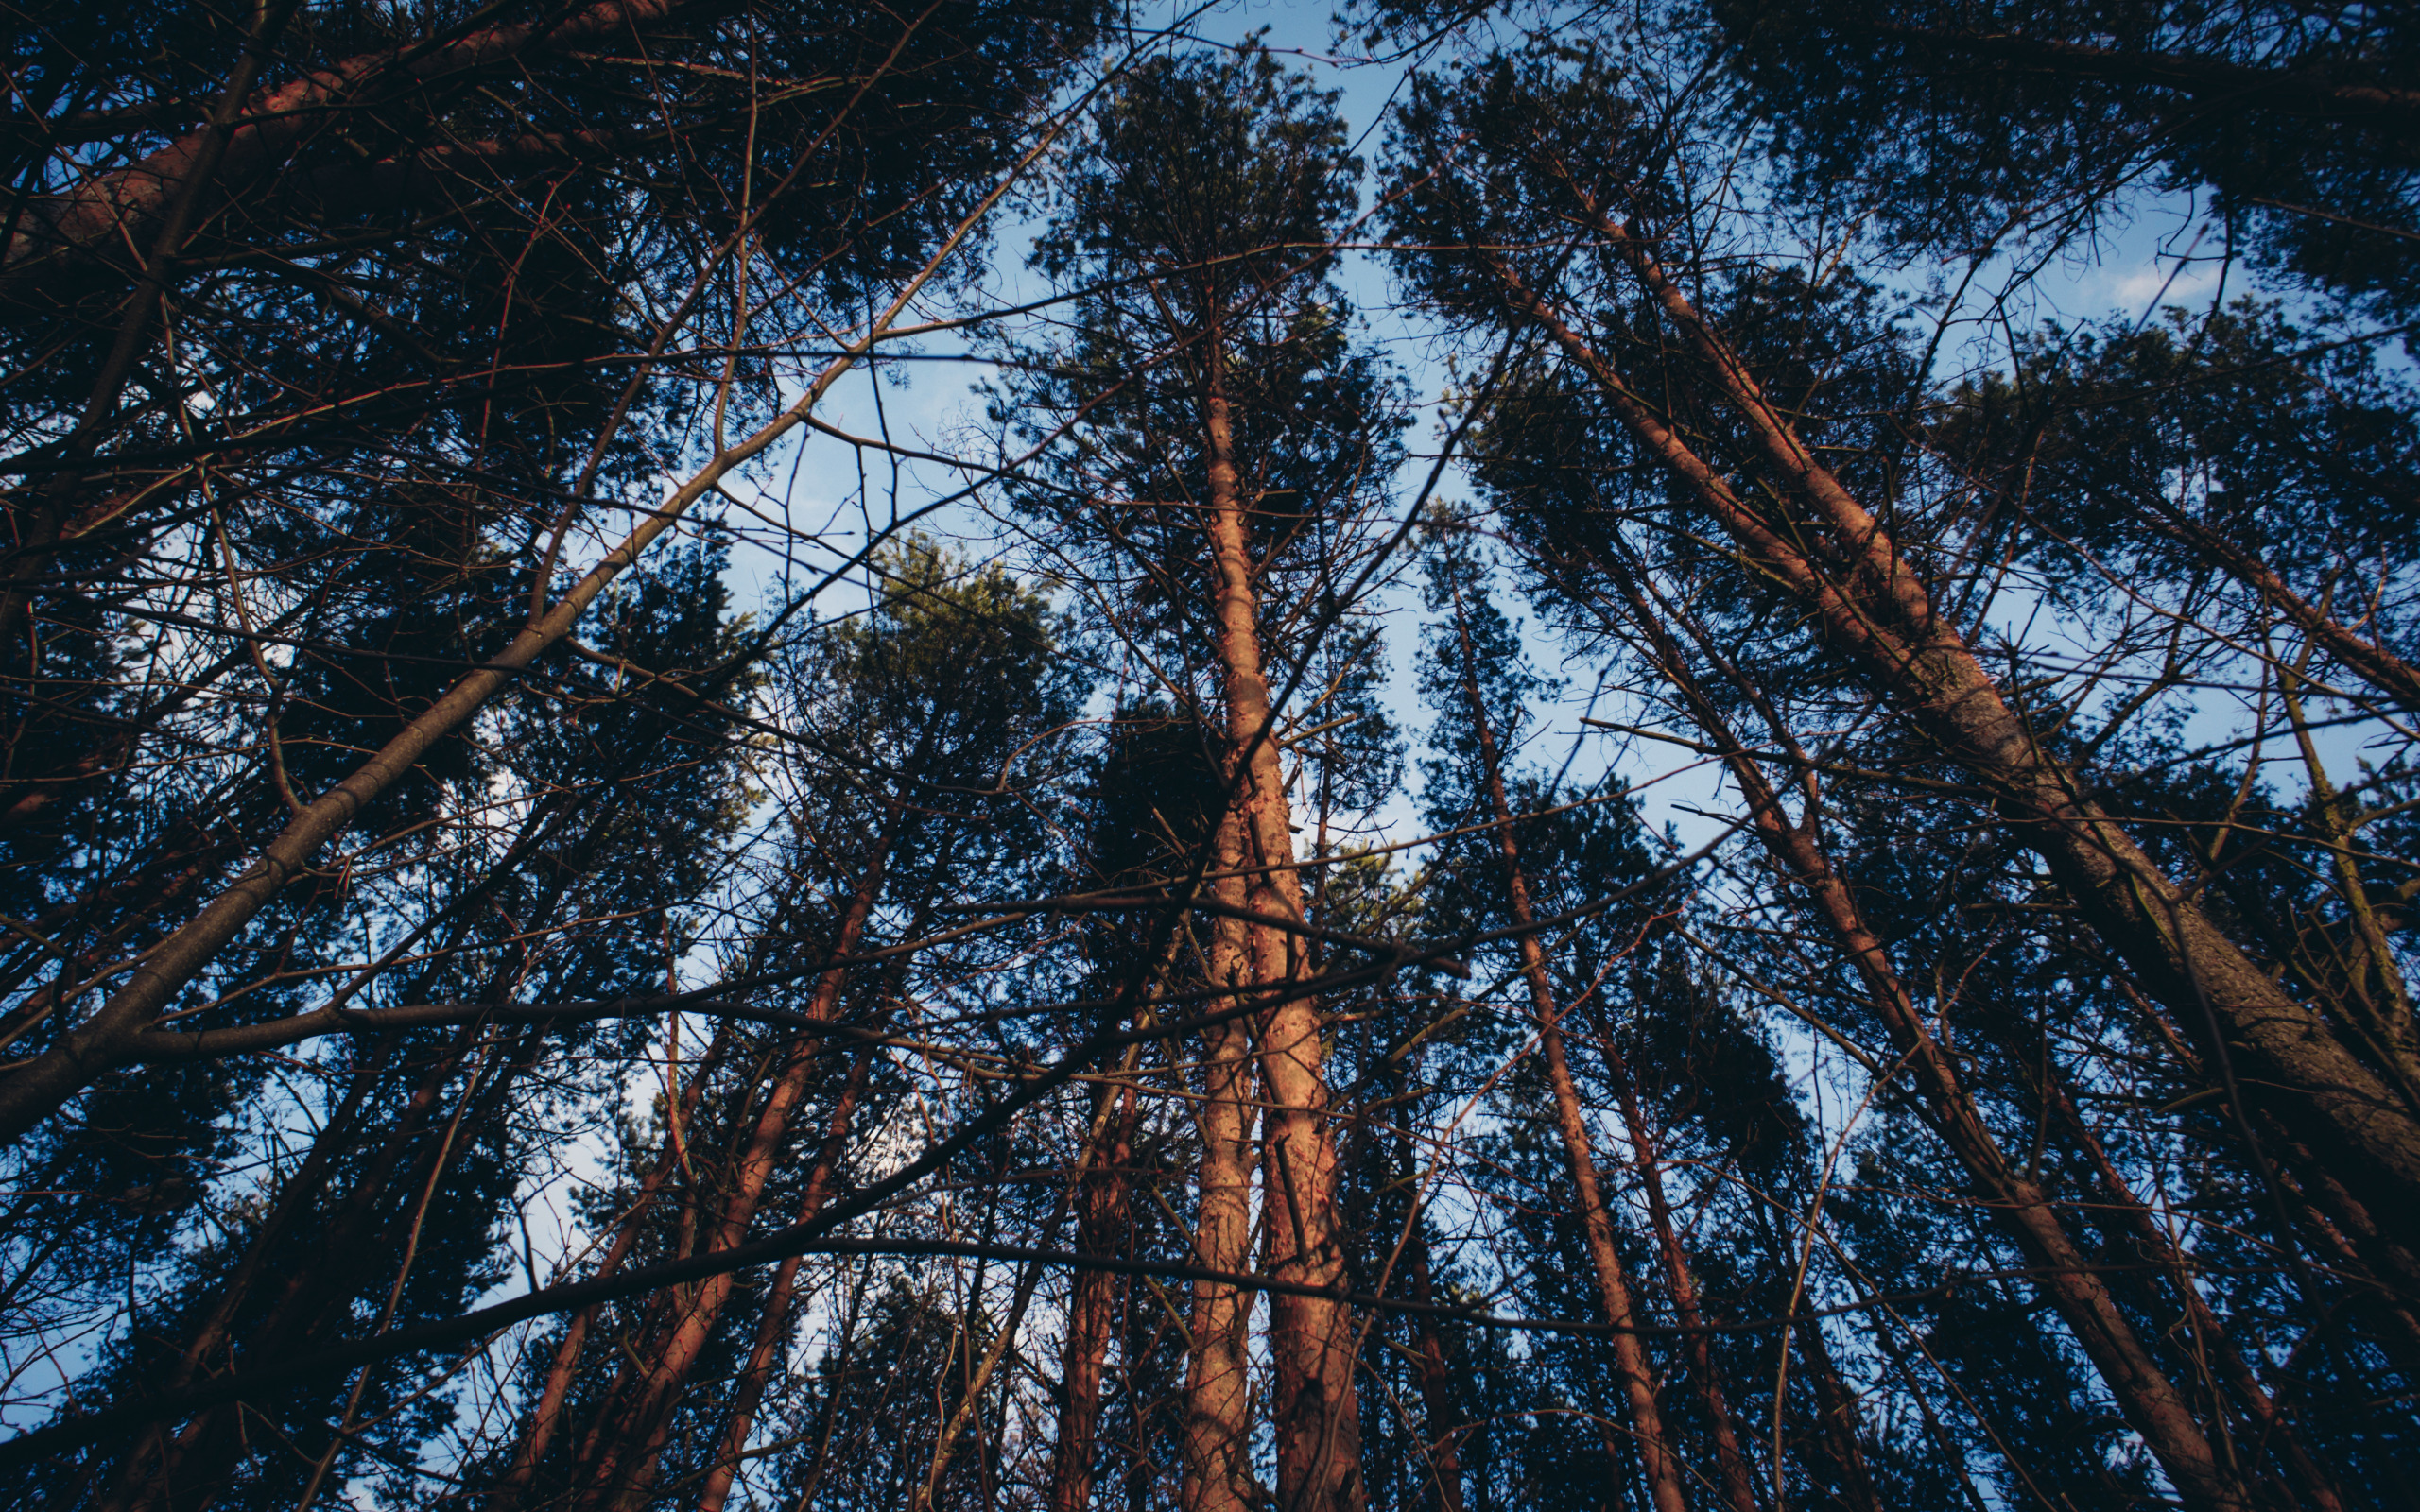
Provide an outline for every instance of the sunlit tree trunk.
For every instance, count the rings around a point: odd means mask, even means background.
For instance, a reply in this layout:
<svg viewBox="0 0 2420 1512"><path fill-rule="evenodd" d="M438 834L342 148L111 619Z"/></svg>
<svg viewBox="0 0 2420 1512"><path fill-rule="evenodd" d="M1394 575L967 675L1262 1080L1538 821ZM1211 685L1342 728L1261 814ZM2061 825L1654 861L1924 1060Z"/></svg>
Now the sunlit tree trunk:
<svg viewBox="0 0 2420 1512"><path fill-rule="evenodd" d="M1242 903L1262 917L1301 921L1305 904L1292 848L1291 818L1263 659L1255 562L1251 555L1247 505L1240 492L1219 330L1209 331L1204 412L1209 502L1206 525L1216 574L1216 651L1222 678L1235 802L1242 817ZM1314 995L1290 991L1261 1017L1260 1068L1268 1100L1260 1189L1274 1277L1324 1289L1341 1284L1344 1260L1336 1209L1337 1158L1322 1064L1322 1023ZM1361 1507L1366 1498L1359 1472L1359 1434L1354 1381L1354 1328L1348 1308L1328 1297L1272 1293L1270 1303L1279 1503L1299 1512ZM1253 988L1288 987L1309 975L1305 937L1278 925L1253 922L1245 934Z"/></svg>
<svg viewBox="0 0 2420 1512"><path fill-rule="evenodd" d="M2172 1480L2199 1505L2232 1509L2246 1505L2244 1489L2222 1464L2190 1406L2148 1350L2039 1184L2007 1157L1979 1111L1953 1059L1930 1032L1876 931L1820 848L1811 822L1790 823L1782 812L1780 799L1719 707L1703 693L1666 627L1664 613L1622 562L1599 561L1665 678L1740 789L1754 833L1810 902L1858 976L1924 1100L1929 1123L1985 1194L2005 1228L2040 1273L2040 1283Z"/></svg>

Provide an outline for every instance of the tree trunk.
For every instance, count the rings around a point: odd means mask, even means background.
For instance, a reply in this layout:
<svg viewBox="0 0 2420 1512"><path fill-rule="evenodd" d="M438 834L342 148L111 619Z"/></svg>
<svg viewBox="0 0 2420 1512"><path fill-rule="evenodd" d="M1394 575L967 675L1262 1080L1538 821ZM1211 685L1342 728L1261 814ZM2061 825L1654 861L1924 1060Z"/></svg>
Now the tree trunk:
<svg viewBox="0 0 2420 1512"><path fill-rule="evenodd" d="M1086 1512L1094 1482L1104 1361L1122 1301L1121 1278L1108 1271L1083 1270L1074 1278L1063 1359L1061 1399L1046 1505L1050 1512ZM1115 1100L1110 1139L1091 1155L1082 1179L1077 1248L1084 1254L1115 1255L1126 1250L1129 1239L1131 1166L1137 1108L1132 1082L1101 1091L1104 1098Z"/></svg>
<svg viewBox="0 0 2420 1512"><path fill-rule="evenodd" d="M1768 459L1800 490L1830 530L1837 571L1773 529L1635 395L1612 367L1523 287L1517 294L1565 353L1593 376L1630 431L1822 625L1924 734L1992 790L2013 833L2045 860L2082 915L2187 1026L2198 1026L2210 1045L2214 1066L2239 1057L2238 1080L2269 1089L2264 1098L2407 1237L2420 1233L2420 1113L2395 1087L2420 1084L2420 1062L2381 1074L2349 1049L2317 1010L2287 994L2111 819L2039 741L1949 620L1938 613L1911 561L1887 529L1799 439L1729 344L1696 310L1632 228L1615 224L1567 178L1590 224L1618 251L1706 366Z"/></svg>
<svg viewBox="0 0 2420 1512"><path fill-rule="evenodd" d="M1434 1315L1424 1312L1410 1314L1425 1427L1429 1440L1426 1457L1438 1498L1438 1512L1463 1512L1463 1494L1461 1440L1468 1429L1459 1406L1442 1336ZM1433 1263L1425 1216L1417 1211L1410 1213L1405 1258L1407 1286L1411 1299L1424 1307L1435 1304ZM1410 1107L1405 1107L1396 1129L1396 1179L1411 1204L1417 1205L1419 1194L1409 1130Z"/></svg>
<svg viewBox="0 0 2420 1512"><path fill-rule="evenodd" d="M1882 1512L1882 1505L1867 1467L1858 1435L1859 1417L1856 1399L1840 1374L1820 1322L1812 1321L1792 1332L1806 1377L1812 1382L1819 1410L1821 1454L1829 1461L1841 1491L1835 1503L1845 1512Z"/></svg>
<svg viewBox="0 0 2420 1512"><path fill-rule="evenodd" d="M2169 1279L2175 1304L2181 1307L2188 1347L2206 1356L2206 1369L2228 1390L2248 1429L2251 1445L2273 1451L2298 1486L2304 1503L2319 1512L2343 1512L2342 1501L2331 1481L2309 1457L2295 1430L2236 1346L2228 1331L2210 1307L2193 1275L2193 1267L2134 1189L2070 1097L2055 1064L2045 1064L2037 1074L2035 1091L2085 1156L2102 1195L2102 1210L2147 1261ZM2027 1065L2029 1057L2015 1057L2016 1064Z"/></svg>
<svg viewBox="0 0 2420 1512"><path fill-rule="evenodd" d="M2191 1409L2145 1348L2039 1185L2010 1161L1982 1118L1950 1057L1929 1032L1882 943L1815 840L1812 813L1799 825L1785 820L1777 795L1717 706L1703 694L1638 583L1621 562L1601 561L1663 673L1739 787L1755 833L1793 884L1803 889L1845 954L1913 1078L1928 1121L1989 1202L2122 1408L2189 1504L2234 1510L2247 1506L2243 1488L2220 1461Z"/></svg>
<svg viewBox="0 0 2420 1512"><path fill-rule="evenodd" d="M1491 723L1470 664L1471 650L1464 625L1462 635L1464 687L1479 746L1484 779L1526 983L1555 1103L1555 1118L1573 1179L1574 1198L1606 1316L1616 1330L1610 1341L1655 1512L1686 1512L1683 1472L1661 1417L1652 1366L1635 1329L1638 1320L1628 1278L1616 1247L1613 1224L1599 1189L1591 1139L1569 1069L1544 949L1536 936L1534 918Z"/></svg>
<svg viewBox="0 0 2420 1512"><path fill-rule="evenodd" d="M1251 554L1247 506L1240 493L1230 406L1225 390L1221 332L1209 333L1204 408L1208 490L1207 535L1217 576L1217 655L1224 686L1231 789L1241 821L1238 850L1250 875L1235 879L1243 905L1266 918L1301 920L1304 905L1258 624L1257 570ZM1340 1289L1345 1274L1336 1207L1337 1160L1323 1073L1323 1022L1312 998L1292 995L1261 1016L1260 1069L1268 1099L1262 1188L1272 1274L1281 1280ZM1290 1512L1357 1512L1363 1506L1352 1318L1344 1303L1325 1297L1271 1294L1270 1331L1279 1503ZM1252 922L1243 932L1252 988L1298 982L1309 972L1303 935L1274 925Z"/></svg>
<svg viewBox="0 0 2420 1512"><path fill-rule="evenodd" d="M598 1308L590 1307L573 1314L552 1357L538 1403L531 1410L511 1464L495 1487L490 1504L493 1512L511 1512L527 1494L561 1427L566 1398ZM668 1141L653 1167L644 1177L609 1246L591 1273L593 1278L601 1279L616 1273L638 1240L655 1197L679 1163L677 1148ZM729 1033L727 1024L719 1028L712 1048L701 1057L667 1117L679 1122L692 1115L706 1079L717 1063Z"/></svg>
<svg viewBox="0 0 2420 1512"><path fill-rule="evenodd" d="M1246 1334L1250 1310L1245 1296L1231 1284L1195 1280L1187 1329L1191 1339L1184 1413L1183 1512L1243 1512L1253 1503L1248 1458L1249 1366ZM1201 1143L1193 1240L1195 1264L1230 1275L1242 1271L1249 1257L1251 1177L1254 1085L1250 1024L1237 1018L1202 1035L1202 1099L1197 1120ZM1250 954L1245 921L1221 915L1214 922L1208 955L1212 984L1241 994L1249 990ZM1219 826L1212 863L1220 876L1213 890L1223 903L1231 893L1241 905L1242 820L1231 808Z"/></svg>
<svg viewBox="0 0 2420 1512"><path fill-rule="evenodd" d="M636 1508L647 1502L655 1458L668 1434L673 1408L737 1282L728 1271L672 1293L668 1318L640 1364L640 1371L611 1437L580 1477L579 1504ZM779 1157L792 1118L811 1087L826 1048L826 1037L815 1030L797 1031L731 1170L730 1186L702 1246L707 1251L730 1249L744 1241ZM876 842L863 879L845 905L833 955L845 958L855 952L879 892L900 819L895 810ZM850 971L837 965L820 975L804 1013L819 1023L829 1023L837 1014Z"/></svg>
<svg viewBox="0 0 2420 1512"><path fill-rule="evenodd" d="M724 1435L699 1500L699 1512L721 1512L779 1353L787 1339L797 1280L804 1256L792 1255L781 1263L769 1290L749 1361L742 1373ZM854 1110L873 1061L871 1051L859 1056L834 1108L823 1144L806 1180L794 1225L807 1224L821 1211L833 1190L839 1162L846 1150Z"/></svg>
<svg viewBox="0 0 2420 1512"><path fill-rule="evenodd" d="M1602 1052L1638 1167L1678 1323L1687 1332L1684 1339L1699 1398L1712 1428L1718 1472L1725 1501L1734 1512L1759 1512L1755 1492L1733 1415L1717 1371L1709 1336L1701 1330L1703 1320L1691 1264L1671 1215L1654 1136L1646 1120L1630 1070L1608 1033L1602 1037Z"/></svg>

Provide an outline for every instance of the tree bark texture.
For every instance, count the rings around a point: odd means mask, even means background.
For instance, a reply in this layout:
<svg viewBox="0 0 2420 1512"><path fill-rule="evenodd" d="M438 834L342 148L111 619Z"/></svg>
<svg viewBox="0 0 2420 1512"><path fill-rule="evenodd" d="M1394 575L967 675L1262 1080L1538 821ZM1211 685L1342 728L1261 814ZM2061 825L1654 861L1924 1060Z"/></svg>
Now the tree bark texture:
<svg viewBox="0 0 2420 1512"><path fill-rule="evenodd" d="M1258 619L1257 566L1251 554L1247 500L1242 499L1223 364L1213 331L1204 404L1209 505L1206 526L1216 575L1217 657L1223 681L1232 790L1242 823L1242 903L1264 917L1301 921L1305 912ZM1323 1071L1323 1024L1315 998L1297 994L1266 1012L1260 1024L1260 1069L1267 1099L1261 1186L1272 1275L1286 1282L1340 1288L1345 1265L1336 1205L1337 1158ZM1279 1503L1290 1512L1357 1512L1367 1499L1360 1473L1353 1322L1345 1304L1324 1297L1272 1293L1270 1307ZM1252 985L1262 988L1299 981L1311 970L1303 934L1254 921L1245 930Z"/></svg>

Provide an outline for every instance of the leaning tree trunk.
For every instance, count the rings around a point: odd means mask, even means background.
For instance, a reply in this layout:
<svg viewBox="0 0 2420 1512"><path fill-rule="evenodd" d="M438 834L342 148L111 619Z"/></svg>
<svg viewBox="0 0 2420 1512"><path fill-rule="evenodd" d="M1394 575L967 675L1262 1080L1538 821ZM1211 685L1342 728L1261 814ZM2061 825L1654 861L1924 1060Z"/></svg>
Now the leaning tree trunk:
<svg viewBox="0 0 2420 1512"><path fill-rule="evenodd" d="M2204 1035L2217 1069L2236 1058L2238 1083L2262 1087L2261 1100L2313 1144L2388 1220L2406 1265L2420 1236L2420 1056L2409 1043L2380 1047L2377 1067L2351 1050L2321 1011L2285 992L2099 805L2039 740L1949 619L1938 611L1911 559L1888 529L1802 441L1720 333L1697 311L1634 227L1615 223L1566 176L1583 219L1619 253L1699 358L1764 456L1808 504L1828 538L1819 558L1751 507L1635 394L1616 369L1528 290L1507 290L1592 379L1642 446L1720 523L1778 587L1796 597L1918 730L1990 789L2011 832L2044 859L2082 916L2178 1018Z"/></svg>
<svg viewBox="0 0 2420 1512"><path fill-rule="evenodd" d="M677 1402L738 1281L735 1273L725 1272L670 1293L666 1315L648 1347L607 1400L624 1403L613 1416L614 1426L579 1475L579 1504L621 1508L644 1505ZM811 1088L827 1047L827 1037L817 1028L796 1031L732 1166L729 1188L701 1247L708 1251L731 1249L745 1241L796 1112ZM901 817L894 807L866 864L866 873L845 905L833 953L841 961L855 953L878 895ZM818 978L804 1015L821 1025L836 1018L850 972L846 965L834 965Z"/></svg>
<svg viewBox="0 0 2420 1512"><path fill-rule="evenodd" d="M722 1512L770 1377L790 1332L797 1280L805 1256L792 1254L781 1263L769 1292L750 1356L743 1370L726 1426L698 1502L698 1512ZM822 1147L808 1174L793 1225L811 1223L829 1199L850 1135L854 1112L873 1061L872 1052L860 1053L833 1108Z"/></svg>
<svg viewBox="0 0 2420 1512"><path fill-rule="evenodd" d="M2143 1345L2089 1258L2067 1232L2047 1192L2000 1148L1951 1057L1931 1034L1880 937L1817 843L1811 824L1792 824L1781 814L1780 799L1721 711L1700 688L1655 607L1623 563L1600 559L1597 564L1621 595L1667 685L1673 689L1740 789L1754 833L1788 876L1807 896L1852 966L1916 1085L1927 1121L1990 1202L1993 1212L2040 1276L2041 1285L2177 1488L2195 1505L2236 1510L2248 1505L2243 1486L2214 1450L2190 1405Z"/></svg>
<svg viewBox="0 0 2420 1512"><path fill-rule="evenodd" d="M1555 1120L1572 1178L1574 1201L1606 1316L1614 1331L1610 1342L1655 1512L1686 1512L1684 1474L1658 1403L1653 1366L1635 1329L1639 1321L1629 1277L1618 1253L1613 1222L1599 1187L1591 1138L1569 1068L1544 948L1540 941L1489 715L1478 690L1465 624L1462 642L1463 684L1478 743L1484 781L1522 966L1554 1101Z"/></svg>

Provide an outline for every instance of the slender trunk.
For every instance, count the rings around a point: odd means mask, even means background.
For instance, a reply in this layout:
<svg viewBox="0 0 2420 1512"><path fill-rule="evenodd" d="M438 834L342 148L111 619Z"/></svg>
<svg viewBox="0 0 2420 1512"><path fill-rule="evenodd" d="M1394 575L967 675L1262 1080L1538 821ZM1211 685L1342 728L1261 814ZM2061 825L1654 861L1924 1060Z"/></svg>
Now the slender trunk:
<svg viewBox="0 0 2420 1512"><path fill-rule="evenodd" d="M592 1306L573 1314L550 1361L539 1401L531 1410L513 1460L494 1489L490 1504L493 1512L510 1512L524 1500L562 1425L569 1390L598 1309ZM668 1141L628 1207L608 1247L592 1272L593 1279L604 1279L619 1270L645 1229L655 1197L679 1165L677 1148ZM706 1055L698 1060L675 1105L666 1110L668 1121L687 1122L729 1040L729 1024L720 1026Z"/></svg>
<svg viewBox="0 0 2420 1512"><path fill-rule="evenodd" d="M1231 1285L1199 1280L1193 1283L1188 1331L1191 1342L1184 1412L1183 1512L1242 1512L1256 1501L1251 1490L1248 1453L1249 1367L1246 1334L1250 1312L1245 1295ZM1193 1262L1205 1268L1235 1275L1244 1269L1249 1252L1253 1081L1251 1025L1237 1018L1202 1035L1202 1099L1197 1118L1200 1141ZM1250 956L1244 921L1223 916L1213 921L1208 965L1213 985L1241 993L1249 989ZM1241 904L1242 819L1231 810L1219 826L1212 861L1221 879L1213 885L1219 901Z"/></svg>
<svg viewBox="0 0 2420 1512"><path fill-rule="evenodd" d="M190 1337L164 1380L165 1392L189 1388L211 1360L229 1345L233 1326L269 1258L308 1202L321 1190L337 1157L351 1147L363 1101L380 1076L394 1041L390 1036L374 1045L369 1061L356 1069L343 1099L323 1124L301 1167L284 1187L207 1316ZM94 1505L102 1512L128 1506L149 1486L166 1486L193 1440L182 1435L171 1441L166 1423L146 1429L133 1452L127 1454ZM157 1466L147 1478L146 1466Z"/></svg>
<svg viewBox="0 0 2420 1512"><path fill-rule="evenodd" d="M1839 1373L1821 1325L1812 1321L1792 1332L1804 1367L1802 1374L1811 1382L1818 1403L1821 1452L1829 1461L1840 1488L1835 1503L1846 1512L1882 1512L1882 1505L1864 1457L1858 1429L1860 1419L1856 1398Z"/></svg>
<svg viewBox="0 0 2420 1512"><path fill-rule="evenodd" d="M1095 1473L1104 1360L1122 1302L1121 1278L1108 1271L1085 1270L1075 1277L1063 1358L1061 1400L1046 1505L1050 1512L1086 1512ZM1127 1247L1130 1235L1130 1170L1137 1111L1134 1090L1130 1082L1101 1093L1116 1104L1110 1137L1087 1162L1079 1217L1078 1250L1089 1254L1118 1254Z"/></svg>
<svg viewBox="0 0 2420 1512"><path fill-rule="evenodd" d="M376 1251L375 1209L393 1184L397 1168L441 1102L445 1083L476 1043L477 1032L467 1028L424 1073L386 1137L318 1237L316 1262L296 1265L246 1332L247 1354L258 1358L306 1347L332 1323L331 1311L348 1311L358 1271L338 1258ZM97 1512L148 1512L182 1504L189 1496L206 1499L233 1472L243 1409L231 1404L201 1411L160 1449L157 1472L143 1480L122 1475L99 1503ZM234 1308L219 1311L187 1349L196 1366L230 1343Z"/></svg>
<svg viewBox="0 0 2420 1512"><path fill-rule="evenodd" d="M1240 490L1220 333L1209 333L1203 419L1207 447L1207 534L1217 576L1217 654L1223 680L1233 793L1243 818L1244 904L1264 917L1301 920L1304 904L1258 623L1257 569L1251 553L1249 509ZM1260 1026L1262 1074L1268 1100L1263 1221L1272 1238L1271 1271L1280 1280L1323 1288L1340 1288L1345 1263L1335 1200L1338 1164L1322 1063L1324 1024L1315 1001L1295 995L1268 1010ZM1278 1500L1285 1512L1357 1512L1365 1504L1354 1378L1355 1332L1348 1307L1327 1297L1273 1294L1270 1302ZM1246 929L1252 986L1263 988L1298 981L1309 973L1303 935L1256 922Z"/></svg>
<svg viewBox="0 0 2420 1512"><path fill-rule="evenodd" d="M1001 1358L1012 1345L1045 1269L1038 1259L1028 1263L1020 1277L1009 1312L941 1432L921 1486L908 1503L908 1512L930 1512L943 1473L954 1457L959 1438L981 1406ZM1036 1242L1045 1248L1051 1245L1070 1208L1085 1189L1084 1176L1108 1158L1114 1141L1122 1148L1132 1138L1123 1132L1131 1120L1131 1080L1125 1098L1101 1100L1087 1125L1076 1166L1077 1177L1063 1188ZM1132 1077L1138 1062L1140 1045L1130 1047L1120 1074ZM992 1490L986 1479L985 1500L988 1506Z"/></svg>
<svg viewBox="0 0 2420 1512"><path fill-rule="evenodd" d="M580 1503L635 1507L646 1502L655 1458L668 1435L673 1408L738 1280L729 1271L675 1292L668 1322L653 1349L639 1357L640 1375L614 1434L581 1476ZM730 1186L702 1247L708 1251L733 1248L745 1239L781 1152L791 1120L810 1089L826 1048L826 1037L814 1029L793 1034L787 1051L730 1172ZM855 953L877 897L900 820L895 810L876 844L865 875L846 904L833 954L843 958ZM819 976L804 1013L817 1023L829 1023L837 1014L849 971L838 965Z"/></svg>
<svg viewBox="0 0 2420 1512"><path fill-rule="evenodd" d="M1420 1383L1424 1425L1429 1441L1426 1456L1438 1497L1438 1512L1463 1512L1463 1494L1460 1442L1467 1429L1459 1407L1443 1340L1434 1315L1424 1312L1411 1314L1415 1362ZM1411 1299L1425 1308L1435 1303L1433 1265L1425 1217L1415 1212L1410 1217L1404 1259L1407 1287ZM1410 1204L1419 1200L1418 1177L1409 1133L1410 1108L1406 1105L1396 1129L1396 1180Z"/></svg>
<svg viewBox="0 0 2420 1512"><path fill-rule="evenodd" d="M1786 821L1778 796L1712 700L1703 694L1639 584L1619 562L1599 563L1620 592L1668 685L1674 689L1740 789L1755 833L1793 883L1808 897L1847 957L1914 1080L1927 1118L2040 1277L2038 1282L2094 1363L2125 1414L2190 1505L2236 1510L2248 1505L2243 1488L2217 1455L2193 1411L2132 1329L2102 1279L2068 1233L2046 1192L2007 1157L1979 1113L1951 1057L1930 1033L1879 936L1817 843L1812 810L1798 825Z"/></svg>
<svg viewBox="0 0 2420 1512"><path fill-rule="evenodd" d="M2208 1371L2225 1386L2246 1424L2252 1444L2273 1449L2298 1486L2300 1498L2318 1512L2343 1512L2342 1501L2331 1480L2310 1458L2299 1435L2236 1346L2228 1330L2209 1306L2193 1274L2193 1267L2134 1189L2070 1097L2055 1064L2045 1064L2033 1077L2038 1094L2085 1156L2103 1198L2103 1209L2144 1258L2169 1279L2175 1303L2181 1306L2187 1339L2206 1358ZM2018 1065L2028 1064L2028 1057L2015 1057Z"/></svg>
<svg viewBox="0 0 2420 1512"><path fill-rule="evenodd" d="M2420 1233L2420 1115L2387 1079L2349 1050L2318 1011L2284 991L2080 788L1983 668L1956 627L1938 613L1910 559L1888 531L1798 439L1738 358L1628 229L1616 226L1582 196L1587 217L1624 257L1705 363L1767 457L1813 507L1829 530L1837 567L1811 555L1743 500L1500 257L1488 254L1514 306L1591 377L1632 436L1719 520L1777 587L1802 600L1832 642L1856 658L1918 730L1991 790L2013 834L2045 860L2078 911L2186 1025L2201 1026L2216 1064L2234 1057L2239 1080L2263 1087L2264 1099L2405 1234Z"/></svg>
<svg viewBox="0 0 2420 1512"><path fill-rule="evenodd" d="M1647 1123L1631 1071L1608 1034L1602 1038L1602 1050L1638 1167L1678 1323L1685 1330L1685 1342L1700 1400L1712 1428L1719 1476L1726 1503L1736 1512L1757 1512L1758 1504L1751 1473L1715 1363L1710 1336L1700 1331L1703 1321L1691 1264L1671 1214L1653 1131Z"/></svg>
<svg viewBox="0 0 2420 1512"><path fill-rule="evenodd" d="M790 1314L804 1256L792 1255L781 1263L769 1290L749 1361L740 1377L729 1420L699 1500L699 1512L722 1512L777 1357L789 1335ZM823 1144L809 1173L794 1224L811 1222L828 1200L848 1141L854 1109L872 1064L872 1052L860 1054L834 1108Z"/></svg>
<svg viewBox="0 0 2420 1512"><path fill-rule="evenodd" d="M1570 1072L1544 949L1536 936L1533 912L1488 712L1478 695L1465 624L1463 630L1464 687L1474 723L1512 920L1518 932L1519 955L1554 1099L1556 1122L1572 1176L1575 1202L1607 1319L1616 1329L1610 1342L1655 1512L1686 1512L1683 1469L1674 1452L1657 1403L1652 1366L1634 1329L1638 1321L1628 1276L1617 1250L1613 1224L1599 1189L1591 1139Z"/></svg>

